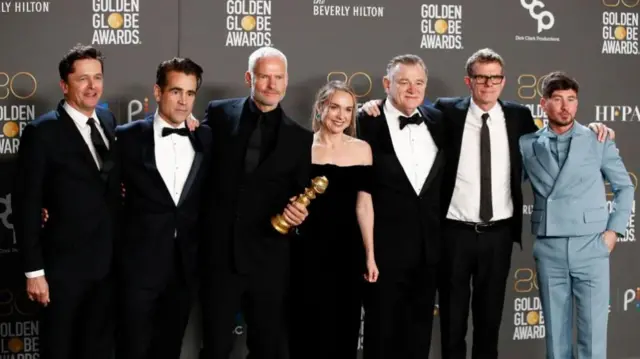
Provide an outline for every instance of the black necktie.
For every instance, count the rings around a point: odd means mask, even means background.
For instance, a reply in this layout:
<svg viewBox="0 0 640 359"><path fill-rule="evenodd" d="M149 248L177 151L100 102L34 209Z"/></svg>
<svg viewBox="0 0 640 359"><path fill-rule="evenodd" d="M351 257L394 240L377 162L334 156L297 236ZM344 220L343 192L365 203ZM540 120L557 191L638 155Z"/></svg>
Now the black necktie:
<svg viewBox="0 0 640 359"><path fill-rule="evenodd" d="M491 174L491 159L490 136L489 129L487 123L489 116L488 112L482 115L482 122L480 142L480 173L481 177L480 184L480 219L484 222L489 222L493 216L492 201Z"/></svg>
<svg viewBox="0 0 640 359"><path fill-rule="evenodd" d="M422 123L423 119L419 113L417 113L409 117L403 116L399 116L399 120L400 126L399 125L400 130L401 130L409 124L414 124L418 125Z"/></svg>
<svg viewBox="0 0 640 359"><path fill-rule="evenodd" d="M189 134L189 129L185 127L186 128L175 128L163 127L162 132L162 136L164 137L173 134L177 134L183 136L188 136Z"/></svg>
<svg viewBox="0 0 640 359"><path fill-rule="evenodd" d="M90 117L87 122L90 127L90 134L91 140L96 150L100 164L101 169L104 162L108 155L109 151L103 139L96 126L96 120Z"/></svg>
<svg viewBox="0 0 640 359"><path fill-rule="evenodd" d="M247 144L245 156L245 173L249 173L253 172L258 165L260 161L260 153L262 142L262 132L261 125L264 120L264 116L261 115L258 119L255 128L252 133Z"/></svg>

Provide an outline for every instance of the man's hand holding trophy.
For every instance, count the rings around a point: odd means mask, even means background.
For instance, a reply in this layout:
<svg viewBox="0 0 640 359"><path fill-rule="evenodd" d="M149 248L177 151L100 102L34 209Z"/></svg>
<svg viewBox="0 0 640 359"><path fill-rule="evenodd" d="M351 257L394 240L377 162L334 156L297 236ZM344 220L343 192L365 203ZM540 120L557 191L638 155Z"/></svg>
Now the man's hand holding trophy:
<svg viewBox="0 0 640 359"><path fill-rule="evenodd" d="M316 196L316 194L323 194L328 186L328 179L323 176L321 177L315 177L311 182L311 186L305 189L304 193L290 199L291 203L288 204L283 213L272 217L271 220L272 227L282 234L287 234L291 228L300 225L305 220L308 215L307 207Z"/></svg>

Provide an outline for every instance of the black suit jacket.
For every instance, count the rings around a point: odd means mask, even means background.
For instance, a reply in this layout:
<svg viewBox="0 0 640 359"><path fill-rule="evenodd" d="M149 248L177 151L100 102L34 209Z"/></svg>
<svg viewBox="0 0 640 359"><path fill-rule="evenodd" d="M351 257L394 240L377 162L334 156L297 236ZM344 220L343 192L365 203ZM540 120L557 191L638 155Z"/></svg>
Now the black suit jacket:
<svg viewBox="0 0 640 359"><path fill-rule="evenodd" d="M153 116L144 120L140 120L118 127L116 131L122 171L122 181L126 190L122 223L122 235L117 247L118 272L122 280L131 285L151 287L162 286L176 274L190 283L196 278L196 267L199 236L199 220L203 186L210 161L211 136L210 129L202 126L188 135L196 153L177 205L173 200L157 168L155 154Z"/></svg>
<svg viewBox="0 0 640 359"><path fill-rule="evenodd" d="M66 279L98 279L107 275L111 269L113 245L117 231L117 213L120 203L119 169L113 160L117 151L114 138L115 119L111 111L96 108L96 113L110 145L110 157L104 160L103 170L99 170L84 139L60 102L56 110L43 115L25 127L21 140L17 166L17 173L13 196L15 227L26 272L43 269L47 278ZM41 208L47 208L49 213L48 223L42 229Z"/></svg>
<svg viewBox="0 0 640 359"><path fill-rule="evenodd" d="M374 118L363 112L358 113L358 136L370 144L372 150L374 175L371 194L373 199L375 218L374 236L376 261L381 271L391 271L412 268L424 263L435 264L440 256L439 214L440 210L440 188L444 163L442 114L434 108L422 106L418 109L425 121L427 127L438 148L438 152L430 171L419 195L414 190L401 164L396 156L383 108L384 102L380 105L381 116Z"/></svg>
<svg viewBox="0 0 640 359"><path fill-rule="evenodd" d="M521 243L523 203L522 194L522 162L518 142L520 136L537 131L538 129L535 124L530 111L527 107L516 103L499 101L504 114L509 145L511 191L514 209L512 228L512 234L514 242ZM442 192L442 215L445 219L451 201L457 176L463 133L470 102L470 97L442 98L436 100L434 106L443 112L446 119L445 132L446 136L445 145L446 161L443 187Z"/></svg>
<svg viewBox="0 0 640 359"><path fill-rule="evenodd" d="M208 185L208 198L205 204L207 218L204 223L207 235L203 237L203 261L208 271L214 268L250 273L256 270L283 268L289 261L289 238L280 234L271 227L270 218L284 210L290 197L300 194L310 183L311 148L313 137L312 133L292 120L283 113L277 132L277 141L274 148L251 174L244 180L243 166L247 143L238 139L239 131L243 110L247 111L245 104L251 98L238 98L210 102L202 125L211 128L213 136L213 158Z"/></svg>

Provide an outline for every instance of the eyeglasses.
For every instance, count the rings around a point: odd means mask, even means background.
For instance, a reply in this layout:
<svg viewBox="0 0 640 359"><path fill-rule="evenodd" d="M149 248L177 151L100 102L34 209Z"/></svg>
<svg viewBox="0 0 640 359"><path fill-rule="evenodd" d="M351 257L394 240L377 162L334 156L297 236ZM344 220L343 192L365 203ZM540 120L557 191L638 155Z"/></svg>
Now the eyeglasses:
<svg viewBox="0 0 640 359"><path fill-rule="evenodd" d="M472 75L474 76L470 76L475 80L477 84L486 84L488 80L489 81L493 84L501 84L503 81L505 76L503 75L493 75L489 76L483 75Z"/></svg>

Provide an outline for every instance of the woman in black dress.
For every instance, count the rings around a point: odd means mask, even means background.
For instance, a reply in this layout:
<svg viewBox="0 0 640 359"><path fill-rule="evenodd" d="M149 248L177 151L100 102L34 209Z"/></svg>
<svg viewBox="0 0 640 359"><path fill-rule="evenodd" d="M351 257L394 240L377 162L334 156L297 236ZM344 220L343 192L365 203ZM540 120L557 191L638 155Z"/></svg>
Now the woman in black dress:
<svg viewBox="0 0 640 359"><path fill-rule="evenodd" d="M290 359L356 359L357 353L361 312L362 294L364 281L376 282L378 275L373 246L373 205L368 189L371 174L372 154L368 144L353 137L355 133L356 99L354 94L343 82L333 81L328 83L319 90L313 108L312 120L315 133L312 149L312 170L311 177L326 176L329 182L327 190L315 198L309 207L309 216L301 226L292 250L292 322L290 340Z"/></svg>

